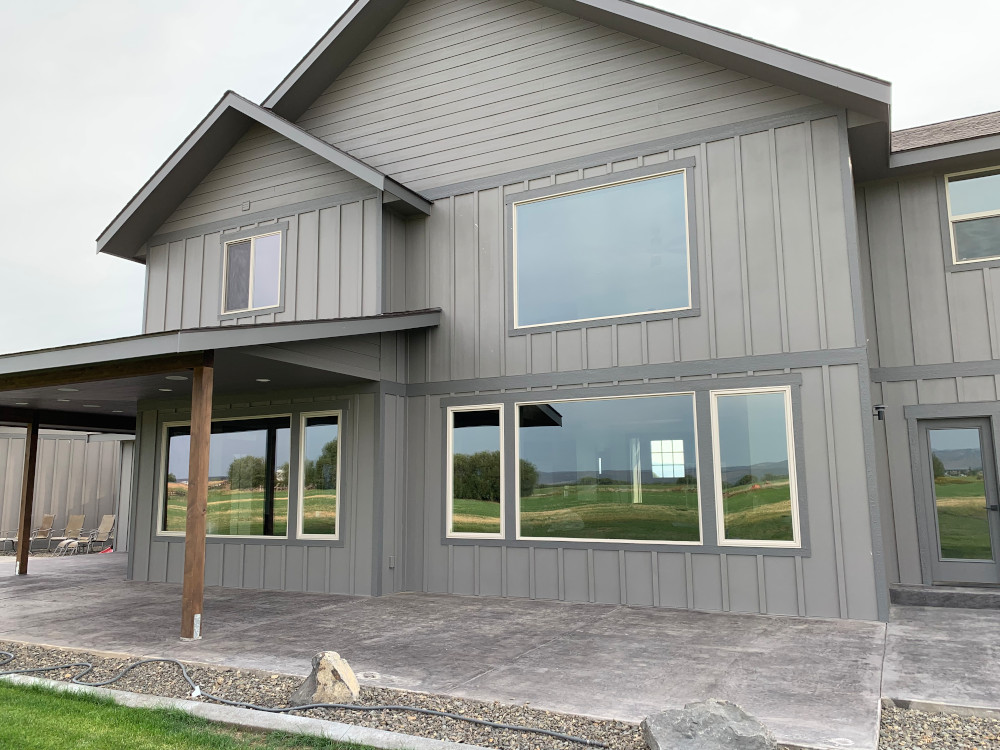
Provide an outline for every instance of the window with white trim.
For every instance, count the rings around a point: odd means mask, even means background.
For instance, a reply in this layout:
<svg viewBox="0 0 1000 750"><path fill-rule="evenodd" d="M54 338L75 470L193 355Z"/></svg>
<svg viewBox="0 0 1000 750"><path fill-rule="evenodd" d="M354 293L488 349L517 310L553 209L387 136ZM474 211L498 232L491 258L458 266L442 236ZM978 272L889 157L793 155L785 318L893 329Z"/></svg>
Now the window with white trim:
<svg viewBox="0 0 1000 750"><path fill-rule="evenodd" d="M223 295L222 314L227 315L235 313L265 310L279 307L281 303L282 267L282 232L278 230L243 238L235 238L223 243Z"/></svg>
<svg viewBox="0 0 1000 750"><path fill-rule="evenodd" d="M210 536L286 537L288 516L288 470L290 454L290 421L287 416L240 419L223 419L212 422L209 453L210 457L206 525L206 533ZM190 423L165 424L160 532L184 534L186 524L190 445Z"/></svg>
<svg viewBox="0 0 1000 750"><path fill-rule="evenodd" d="M504 489L504 463L502 405L491 406L455 407L448 410L447 535L453 537L501 537L503 533Z"/></svg>
<svg viewBox="0 0 1000 750"><path fill-rule="evenodd" d="M517 404L518 539L613 541L700 544L701 538L694 393L687 392L663 395L588 399Z"/></svg>
<svg viewBox="0 0 1000 750"><path fill-rule="evenodd" d="M1000 167L949 175L945 177L953 257L954 263L959 264L1000 258Z"/></svg>
<svg viewBox="0 0 1000 750"><path fill-rule="evenodd" d="M687 170L681 170L513 202L514 298L514 328L522 328L651 313L664 313L692 309L691 272L687 195Z"/></svg>
<svg viewBox="0 0 1000 750"><path fill-rule="evenodd" d="M338 520L340 505L340 448L339 439L341 411L302 414L302 428L300 464L299 522L298 531L299 537L313 537L338 538Z"/></svg>
<svg viewBox="0 0 1000 750"><path fill-rule="evenodd" d="M712 391L711 404L719 545L794 547L800 546L798 497L794 453L791 394L789 387Z"/></svg>

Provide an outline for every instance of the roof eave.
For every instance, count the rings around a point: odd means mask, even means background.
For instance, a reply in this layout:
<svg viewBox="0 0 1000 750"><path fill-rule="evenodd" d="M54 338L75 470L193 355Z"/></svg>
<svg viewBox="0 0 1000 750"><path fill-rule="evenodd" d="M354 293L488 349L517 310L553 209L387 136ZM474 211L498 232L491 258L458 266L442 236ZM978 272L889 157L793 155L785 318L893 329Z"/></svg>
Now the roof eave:
<svg viewBox="0 0 1000 750"><path fill-rule="evenodd" d="M976 138L937 144L892 153L889 157L889 168L890 174L898 175L931 169L961 169L1000 163L1000 133Z"/></svg>

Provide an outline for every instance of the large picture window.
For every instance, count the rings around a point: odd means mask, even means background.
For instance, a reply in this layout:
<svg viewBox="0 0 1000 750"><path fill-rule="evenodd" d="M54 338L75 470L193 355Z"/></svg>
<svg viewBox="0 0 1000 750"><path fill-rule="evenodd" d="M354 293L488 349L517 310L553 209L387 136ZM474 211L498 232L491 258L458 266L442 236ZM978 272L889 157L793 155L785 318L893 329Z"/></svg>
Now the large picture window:
<svg viewBox="0 0 1000 750"><path fill-rule="evenodd" d="M288 417L246 420L222 420L213 422L211 436L206 531L210 535L283 537L287 535L290 438L290 424ZM172 425L166 428L166 448L161 527L161 531L183 533L186 528L190 426Z"/></svg>
<svg viewBox="0 0 1000 750"><path fill-rule="evenodd" d="M692 307L689 249L686 170L679 171L513 203L514 281L514 328L520 328L640 314L684 310Z"/></svg>
<svg viewBox="0 0 1000 750"><path fill-rule="evenodd" d="M279 230L223 242L223 314L263 310L280 306L282 277L282 232Z"/></svg>
<svg viewBox="0 0 1000 750"><path fill-rule="evenodd" d="M303 536L315 536L336 537L338 532L340 457L339 434L341 418L340 411L327 413L303 415L301 486L299 513L299 534Z"/></svg>
<svg viewBox="0 0 1000 750"><path fill-rule="evenodd" d="M486 406L471 408L455 408L448 411L448 483L447 530L448 536L461 537L501 537L503 532L504 485L503 476L504 459L502 421L502 406Z"/></svg>
<svg viewBox="0 0 1000 750"><path fill-rule="evenodd" d="M1000 258L1000 168L950 175L946 179L946 186L954 263L959 264Z"/></svg>
<svg viewBox="0 0 1000 750"><path fill-rule="evenodd" d="M712 417L717 509L719 518L719 543L725 545L799 546L798 503L792 429L790 388L776 388L739 391L716 391L712 393Z"/></svg>
<svg viewBox="0 0 1000 750"><path fill-rule="evenodd" d="M523 539L616 540L697 544L701 541L694 394L684 393L669 395L518 404L518 537Z"/></svg>

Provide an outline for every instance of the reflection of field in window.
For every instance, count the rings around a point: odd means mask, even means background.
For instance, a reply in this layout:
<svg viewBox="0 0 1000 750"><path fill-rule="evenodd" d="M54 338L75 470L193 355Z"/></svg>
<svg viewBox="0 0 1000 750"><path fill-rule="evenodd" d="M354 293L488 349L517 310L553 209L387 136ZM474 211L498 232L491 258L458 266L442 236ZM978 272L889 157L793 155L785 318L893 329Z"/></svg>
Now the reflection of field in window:
<svg viewBox="0 0 1000 750"><path fill-rule="evenodd" d="M565 402L541 405L520 405L518 415L519 444L522 478L519 495L520 535L524 537L691 542L700 541L697 472L695 462L694 399L689 393L679 395ZM525 466L530 466L535 484L524 482ZM654 464L653 446L658 449Z"/></svg>
<svg viewBox="0 0 1000 750"><path fill-rule="evenodd" d="M267 429L211 434L209 480L207 503L206 533L210 535L230 535L257 536L265 534L265 516L267 508L266 475ZM184 532L186 527L188 466L190 439L186 428L175 428L168 441L165 518L163 529L170 532ZM273 536L284 536L287 530L288 508L288 476L287 465L290 446L290 429L276 428L275 454L276 466L273 490Z"/></svg>
<svg viewBox="0 0 1000 750"><path fill-rule="evenodd" d="M338 455L338 442L339 428L337 415L307 417L304 444L302 514L302 533L313 535L336 535Z"/></svg>
<svg viewBox="0 0 1000 750"><path fill-rule="evenodd" d="M725 538L731 540L793 541L792 496L789 467L789 455L784 392L768 392L724 395L717 395L717 435L719 451Z"/></svg>
<svg viewBox="0 0 1000 750"><path fill-rule="evenodd" d="M929 429L936 508L941 559L992 560L993 555L985 491L979 430L974 428Z"/></svg>
<svg viewBox="0 0 1000 750"><path fill-rule="evenodd" d="M499 534L501 530L502 469L501 460L500 413L497 409L456 411L451 414L452 484L451 533L468 534Z"/></svg>

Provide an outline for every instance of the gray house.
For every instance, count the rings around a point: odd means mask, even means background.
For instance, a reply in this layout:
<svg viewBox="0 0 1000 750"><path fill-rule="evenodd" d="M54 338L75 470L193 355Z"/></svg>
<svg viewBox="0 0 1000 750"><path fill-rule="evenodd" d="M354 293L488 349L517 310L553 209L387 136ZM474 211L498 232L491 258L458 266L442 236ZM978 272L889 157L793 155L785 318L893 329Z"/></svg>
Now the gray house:
<svg viewBox="0 0 1000 750"><path fill-rule="evenodd" d="M890 583L997 582L996 456L992 439L1000 365L993 278L1000 261L999 117L986 117L889 134L890 84L624 0L358 0L260 106L228 92L98 239L98 250L147 266L143 334L132 338L0 357L0 420L39 427L73 423L136 434L129 573L133 580L185 582L185 636L198 636L202 585L372 595L416 591L860 619L886 618Z"/></svg>

